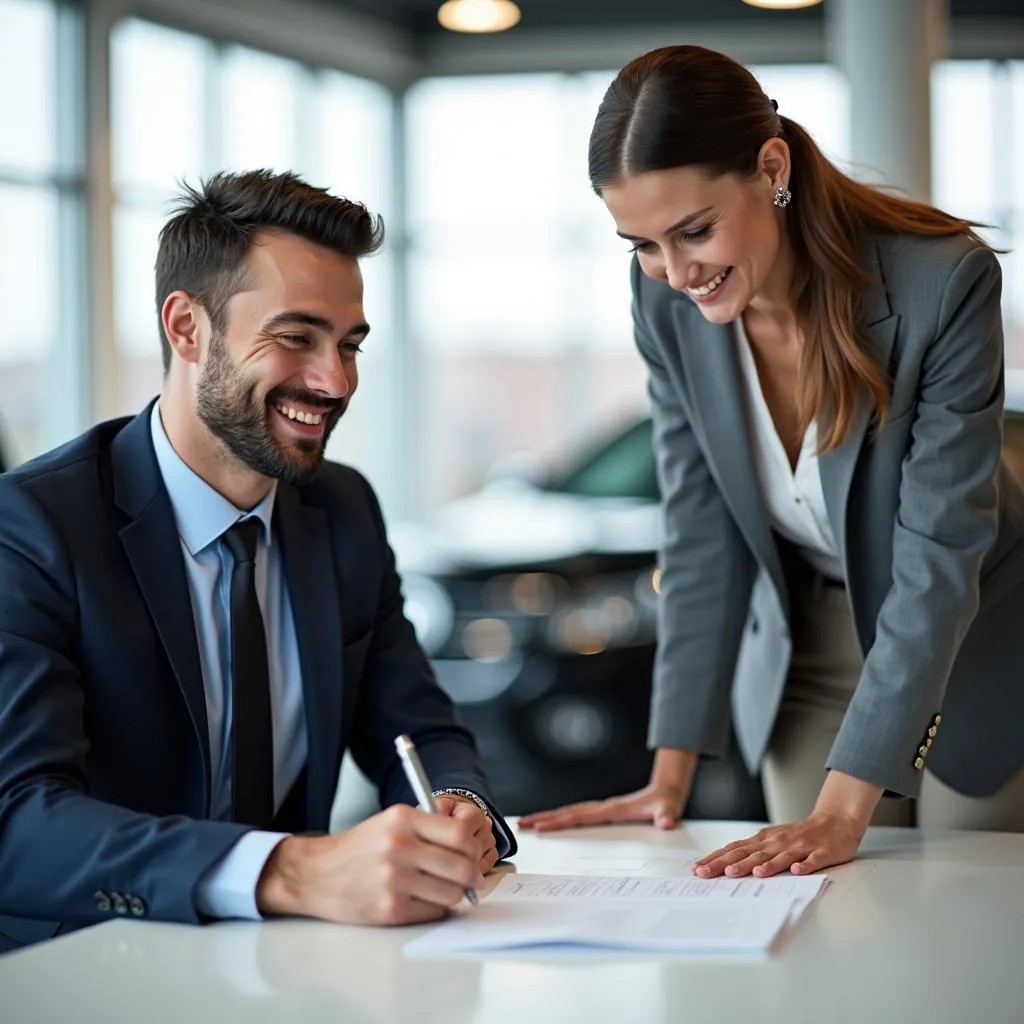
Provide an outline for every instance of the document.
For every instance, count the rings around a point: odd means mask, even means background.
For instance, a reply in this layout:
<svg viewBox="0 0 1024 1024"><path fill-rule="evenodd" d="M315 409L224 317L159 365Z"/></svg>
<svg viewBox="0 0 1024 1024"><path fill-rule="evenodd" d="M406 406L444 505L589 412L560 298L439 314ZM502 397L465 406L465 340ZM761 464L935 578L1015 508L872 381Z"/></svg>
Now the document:
<svg viewBox="0 0 1024 1024"><path fill-rule="evenodd" d="M476 954L541 946L550 946L666 953L766 953L785 926L793 923L818 895L827 880L822 876L701 880L691 876L669 877L510 874L504 877L480 907L454 916L406 946L407 956L438 956Z"/></svg>

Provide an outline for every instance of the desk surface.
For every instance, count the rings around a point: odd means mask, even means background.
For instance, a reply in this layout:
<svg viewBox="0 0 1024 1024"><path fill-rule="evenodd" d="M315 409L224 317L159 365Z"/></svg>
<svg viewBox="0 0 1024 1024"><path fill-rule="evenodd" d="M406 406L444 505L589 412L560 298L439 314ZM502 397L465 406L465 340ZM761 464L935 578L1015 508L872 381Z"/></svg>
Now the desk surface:
<svg viewBox="0 0 1024 1024"><path fill-rule="evenodd" d="M294 920L269 923L228 923L202 927L115 920L0 959L0 1019L6 1024L46 1022L289 1022L457 1024L540 1024L544 1022L698 1022L768 1024L889 1024L1020 1024L1024 1019L1024 835L871 829L858 861L828 872L833 884L773 956L757 960L555 957L521 953L485 960L404 960L401 947L424 929L365 929ZM543 836L522 834L519 871L636 874L649 857L679 858L673 873L681 873L693 858L749 832L749 826L733 823L692 823L669 834L642 827L614 827Z"/></svg>

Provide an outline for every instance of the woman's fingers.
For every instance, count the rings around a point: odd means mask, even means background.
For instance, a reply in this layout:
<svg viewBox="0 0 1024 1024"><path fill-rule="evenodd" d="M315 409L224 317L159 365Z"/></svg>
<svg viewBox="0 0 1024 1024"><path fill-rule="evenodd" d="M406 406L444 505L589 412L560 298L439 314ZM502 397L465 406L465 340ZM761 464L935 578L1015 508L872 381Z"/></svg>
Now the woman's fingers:
<svg viewBox="0 0 1024 1024"><path fill-rule="evenodd" d="M753 874L758 877L768 877L784 871L791 871L796 874L807 874L853 859L859 841L844 824L826 816L813 816L805 821L760 829L753 837L731 843L695 861L691 871L701 878L712 878L723 874L729 877L742 877Z"/></svg>

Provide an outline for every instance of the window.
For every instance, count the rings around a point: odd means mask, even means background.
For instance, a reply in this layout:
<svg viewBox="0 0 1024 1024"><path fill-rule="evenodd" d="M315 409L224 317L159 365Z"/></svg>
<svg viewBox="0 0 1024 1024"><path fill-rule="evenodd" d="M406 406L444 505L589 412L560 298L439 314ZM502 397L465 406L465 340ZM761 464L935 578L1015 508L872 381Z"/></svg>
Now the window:
<svg viewBox="0 0 1024 1024"><path fill-rule="evenodd" d="M1024 61L945 61L934 66L932 80L933 130L933 201L951 213L993 226L982 234L996 246L1010 251L1000 258L1003 268L1003 306L1007 367L1024 370L1024 186L1019 168L1024 166Z"/></svg>
<svg viewBox="0 0 1024 1024"><path fill-rule="evenodd" d="M115 187L115 309L119 363L118 412L135 412L160 389L162 380L158 320L152 276L159 234L181 181L194 182L217 171L265 168L296 171L311 183L365 203L373 212L391 216L391 145L393 101L384 87L334 71L318 71L287 59L236 45L219 46L207 39L130 18L117 25L112 38L112 102ZM373 331L361 360L360 396L333 436L329 454L360 467L374 480L386 508L393 500L399 473L391 429L394 392L392 258L389 252L364 262L365 306Z"/></svg>
<svg viewBox="0 0 1024 1024"><path fill-rule="evenodd" d="M42 0L0 0L0 165L0 216L5 244L0 249L0 307L5 311L0 328L0 443L10 466L68 439L82 426L84 381L78 366L84 343L78 307L82 179L74 135L74 91L62 47L75 45L74 34L61 29L75 26L68 10Z"/></svg>
<svg viewBox="0 0 1024 1024"><path fill-rule="evenodd" d="M410 320L421 368L420 452L425 509L481 486L493 462L526 449L550 463L564 463L593 438L647 410L645 369L632 341L627 249L587 180L587 146L595 112L612 73L427 79L410 90L406 114L409 128L408 160ZM781 107L819 138L827 152L845 157L845 80L829 67L756 68Z"/></svg>

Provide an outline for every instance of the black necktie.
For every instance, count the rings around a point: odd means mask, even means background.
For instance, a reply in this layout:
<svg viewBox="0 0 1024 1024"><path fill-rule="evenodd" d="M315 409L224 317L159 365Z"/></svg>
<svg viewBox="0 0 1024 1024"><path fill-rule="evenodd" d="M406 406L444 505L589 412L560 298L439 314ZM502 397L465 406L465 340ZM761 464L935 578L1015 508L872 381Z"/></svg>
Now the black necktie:
<svg viewBox="0 0 1024 1024"><path fill-rule="evenodd" d="M237 523L222 536L234 559L230 593L233 723L232 820L265 829L270 827L274 818L273 795L273 754L269 675L264 624L258 601L255 580L255 558L261 526L260 520L252 518Z"/></svg>

